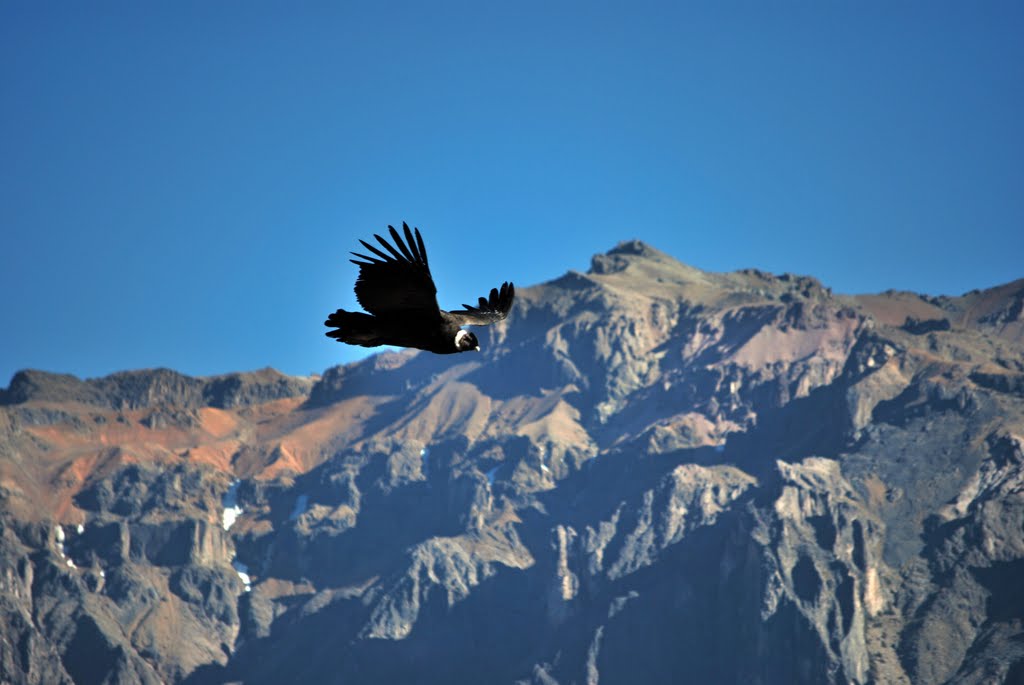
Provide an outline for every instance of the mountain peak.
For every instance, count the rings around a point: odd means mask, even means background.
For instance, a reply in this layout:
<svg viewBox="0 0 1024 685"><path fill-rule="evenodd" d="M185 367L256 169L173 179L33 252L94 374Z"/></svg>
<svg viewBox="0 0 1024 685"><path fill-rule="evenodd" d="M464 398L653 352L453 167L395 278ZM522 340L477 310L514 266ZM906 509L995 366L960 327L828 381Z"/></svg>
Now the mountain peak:
<svg viewBox="0 0 1024 685"><path fill-rule="evenodd" d="M620 254L625 255L633 255L652 258L666 255L658 250L638 239L633 239L620 242L605 254L612 255Z"/></svg>
<svg viewBox="0 0 1024 685"><path fill-rule="evenodd" d="M598 275L614 274L624 271L632 265L643 265L642 270L646 271L652 267L658 270L666 268L674 270L682 269L696 273L704 273L684 264L670 255L657 249L637 238L620 242L606 253L594 255L591 260L591 267L588 273Z"/></svg>

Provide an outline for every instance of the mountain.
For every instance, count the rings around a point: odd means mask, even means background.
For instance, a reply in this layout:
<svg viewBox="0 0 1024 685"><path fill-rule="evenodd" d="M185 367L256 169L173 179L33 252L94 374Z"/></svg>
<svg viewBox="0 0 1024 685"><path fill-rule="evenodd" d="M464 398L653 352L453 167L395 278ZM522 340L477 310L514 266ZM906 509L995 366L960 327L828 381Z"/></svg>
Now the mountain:
<svg viewBox="0 0 1024 685"><path fill-rule="evenodd" d="M603 683L1024 683L1024 280L954 298L891 292L868 296L838 296L813 278L748 270L724 274L699 271L635 240L594 258L590 269L522 290L508 322L479 331L483 353L447 356L391 351L305 379L268 370L195 379L169 370L132 371L89 380L37 371L18 372L0 398L0 681L14 683Z"/></svg>

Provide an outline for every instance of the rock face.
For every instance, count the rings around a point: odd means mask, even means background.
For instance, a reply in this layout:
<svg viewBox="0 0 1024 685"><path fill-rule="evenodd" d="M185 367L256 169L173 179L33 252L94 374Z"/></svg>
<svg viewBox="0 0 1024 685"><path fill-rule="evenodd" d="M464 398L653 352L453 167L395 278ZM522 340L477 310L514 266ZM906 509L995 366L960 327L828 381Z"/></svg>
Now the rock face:
<svg viewBox="0 0 1024 685"><path fill-rule="evenodd" d="M633 240L594 258L591 269L522 291L510 321L478 332L484 353L449 357L388 352L307 380L267 371L196 379L167 370L126 372L90 381L32 370L18 373L0 399L0 681L14 683L420 682L425 683L1024 683L1024 280L950 299L896 292L852 297L835 295L813 278L759 272L705 273Z"/></svg>

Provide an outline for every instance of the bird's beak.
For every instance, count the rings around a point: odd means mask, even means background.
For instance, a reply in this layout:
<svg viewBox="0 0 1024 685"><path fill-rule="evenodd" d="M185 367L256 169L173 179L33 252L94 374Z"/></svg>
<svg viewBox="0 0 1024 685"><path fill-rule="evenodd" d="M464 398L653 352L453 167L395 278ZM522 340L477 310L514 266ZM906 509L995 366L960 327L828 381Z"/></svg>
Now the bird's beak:
<svg viewBox="0 0 1024 685"><path fill-rule="evenodd" d="M478 344L477 346L474 347L473 350L479 352L481 351L481 349Z"/></svg>

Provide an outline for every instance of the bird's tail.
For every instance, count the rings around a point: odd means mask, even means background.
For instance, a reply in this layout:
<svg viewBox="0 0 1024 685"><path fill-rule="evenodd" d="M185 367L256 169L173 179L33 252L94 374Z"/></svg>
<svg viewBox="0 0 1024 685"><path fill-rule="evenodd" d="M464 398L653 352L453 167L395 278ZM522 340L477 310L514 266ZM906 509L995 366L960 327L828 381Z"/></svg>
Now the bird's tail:
<svg viewBox="0 0 1024 685"><path fill-rule="evenodd" d="M337 329L326 332L326 335L344 343L368 347L381 346L380 332L375 317L367 314L347 311L339 309L327 318L324 325Z"/></svg>

